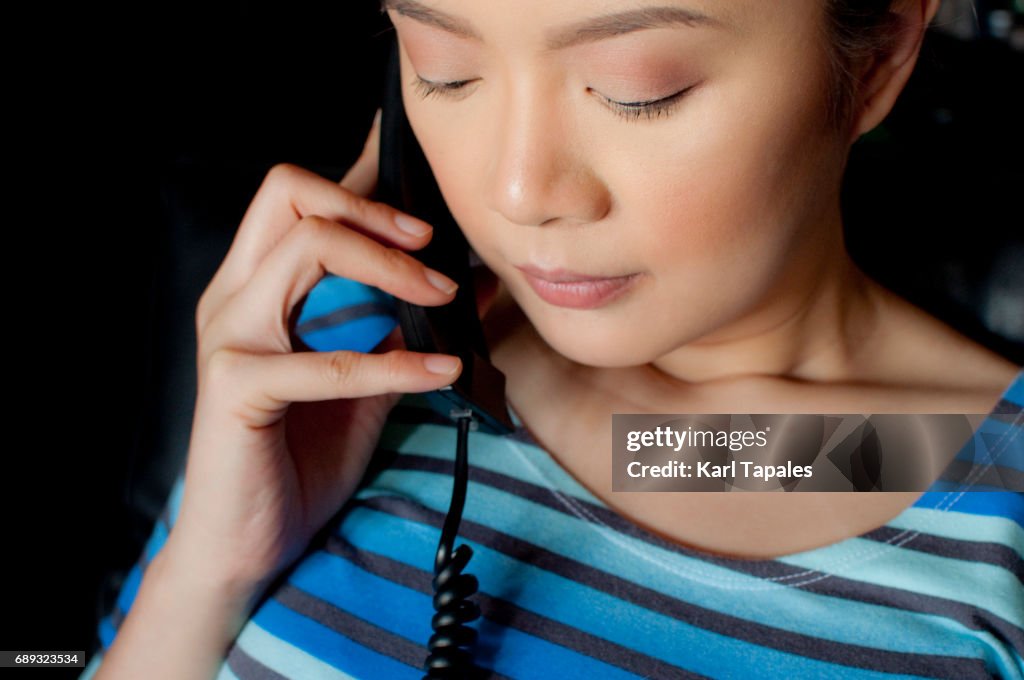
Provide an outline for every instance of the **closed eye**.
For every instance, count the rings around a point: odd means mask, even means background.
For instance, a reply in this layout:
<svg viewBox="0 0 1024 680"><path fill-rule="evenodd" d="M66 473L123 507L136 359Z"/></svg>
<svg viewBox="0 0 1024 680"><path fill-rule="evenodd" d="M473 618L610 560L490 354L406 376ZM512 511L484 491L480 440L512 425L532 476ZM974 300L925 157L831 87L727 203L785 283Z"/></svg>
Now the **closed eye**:
<svg viewBox="0 0 1024 680"><path fill-rule="evenodd" d="M644 117L649 119L664 115L669 115L678 102L695 86L690 86L673 94L656 99L632 102L622 102L611 99L603 95L599 95L616 114L630 120L634 120Z"/></svg>
<svg viewBox="0 0 1024 680"><path fill-rule="evenodd" d="M622 102L608 98L595 92L607 105L614 113L627 120L637 120L642 117L650 119L669 115L682 98L697 85L692 85L665 97L649 100L630 102ZM451 99L461 99L467 95L466 86L478 79L471 79L456 81L438 82L424 79L417 74L411 84L416 92L421 98L425 99L435 95Z"/></svg>
<svg viewBox="0 0 1024 680"><path fill-rule="evenodd" d="M417 75L411 84L420 97L425 99L433 95L443 96L450 98L459 99L466 95L462 91L467 84L471 83L474 79L463 80L459 81L440 82L430 81Z"/></svg>

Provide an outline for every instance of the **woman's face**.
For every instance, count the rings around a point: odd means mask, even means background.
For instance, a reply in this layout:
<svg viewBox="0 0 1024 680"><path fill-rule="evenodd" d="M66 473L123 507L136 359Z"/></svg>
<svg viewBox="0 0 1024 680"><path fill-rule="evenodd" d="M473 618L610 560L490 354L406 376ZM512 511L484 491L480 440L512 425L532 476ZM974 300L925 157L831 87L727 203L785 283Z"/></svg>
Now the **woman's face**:
<svg viewBox="0 0 1024 680"><path fill-rule="evenodd" d="M593 366L627 366L651 362L686 344L741 337L778 322L781 306L798 296L842 248L838 236L838 187L848 146L826 124L823 0L791 0L783 4L748 0L648 0L626 3L602 0L386 0L400 40L404 99L408 117L451 211L477 254L502 280L543 338L562 355ZM617 291L601 300L557 299L537 292L520 266L599 277L634 275L624 287L607 282L583 288ZM429 92L418 77L441 89Z"/></svg>

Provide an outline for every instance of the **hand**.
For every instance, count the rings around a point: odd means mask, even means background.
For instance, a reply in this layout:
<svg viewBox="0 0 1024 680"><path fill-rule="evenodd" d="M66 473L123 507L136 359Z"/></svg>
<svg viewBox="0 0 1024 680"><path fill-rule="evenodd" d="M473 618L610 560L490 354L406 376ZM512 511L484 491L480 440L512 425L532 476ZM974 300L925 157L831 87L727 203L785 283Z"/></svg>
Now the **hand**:
<svg viewBox="0 0 1024 680"><path fill-rule="evenodd" d="M379 131L379 113L360 157L339 185L300 167L284 164L272 167L245 214L229 252L199 301L196 313L198 390L181 507L167 546L176 556L174 563L205 571L211 579L248 588L266 584L300 555L312 537L348 499L365 470L389 411L404 392L426 392L454 382L461 369L458 358L405 351L399 327L373 352L293 352L289 326L295 306L327 272L369 284L418 305L442 305L454 299L454 283L404 252L423 248L433 235L426 224L404 215L405 223L424 230L417 236L401 230L401 212L367 198L376 184Z"/></svg>

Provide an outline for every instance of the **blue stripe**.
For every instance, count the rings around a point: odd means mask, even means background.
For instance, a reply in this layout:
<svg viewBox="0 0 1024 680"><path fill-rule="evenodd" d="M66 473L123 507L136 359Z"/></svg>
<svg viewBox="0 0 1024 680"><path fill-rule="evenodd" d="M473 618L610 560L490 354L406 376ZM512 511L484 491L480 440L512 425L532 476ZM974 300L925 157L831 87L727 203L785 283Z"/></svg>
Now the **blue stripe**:
<svg viewBox="0 0 1024 680"><path fill-rule="evenodd" d="M502 437L481 432L470 432L468 445L473 465L535 485L544 484L547 478L553 480L560 493L570 495L574 498L604 507L604 503L579 484L566 472L557 466L546 452L532 445L522 442L512 443ZM451 460L456 441L456 431L453 427L430 424L407 425L393 422L386 427L380 441L381 446L405 453L411 453L440 460Z"/></svg>
<svg viewBox="0 0 1024 680"><path fill-rule="evenodd" d="M1024 494L1013 492L956 492L951 495L944 492L926 492L915 502L914 507L937 509L946 512L952 512L1002 518L1009 520L1024 528Z"/></svg>
<svg viewBox="0 0 1024 680"><path fill-rule="evenodd" d="M424 646L432 632L430 621L434 613L430 596L367 572L345 559L318 551L289 580L296 586L333 605L350 612L371 623L402 636L416 644ZM480 639L498 651L493 663L495 672L536 677L556 677L560 675L630 680L636 675L517 630L480 622L479 627ZM427 537L427 542L436 546L437 534Z"/></svg>
<svg viewBox="0 0 1024 680"><path fill-rule="evenodd" d="M127 613L133 603L142 580L142 571L137 564L129 572L127 576L117 599L117 604L124 613Z"/></svg>
<svg viewBox="0 0 1024 680"><path fill-rule="evenodd" d="M988 668L1009 677L1024 678L1024 659L985 629L977 632L945 618L818 594L761 579L674 552L479 483L471 482L464 519L542 548L693 607L762 625L818 638L827 644L846 643L886 650L984 659ZM683 621L594 588L469 540L476 554L467 571L481 577L481 589L491 597L673 665L716 677L749 678L753 669L763 678L843 677L850 678L906 677L858 669L783 652L700 627L705 620ZM423 671L365 647L270 598L256 611L238 638L238 646L257 661L288 676L325 675L328 665L358 677L421 678ZM425 644L433 611L429 596L378 576L341 557L321 551L310 554L289 576L290 584L416 645ZM993 583L988 567L969 559L945 558L881 543L882 557L853 570L838 568L847 578L899 588L912 593L939 593L958 601L979 601L1004 616L1024 595L1013 578L1009 587ZM1007 545L1024 555L1024 493L990 491L950 492L939 482L886 526L970 541L989 541ZM539 677L636 678L633 673L495 621L478 621L482 645L495 655L479 661L505 675ZM342 519L338 534L359 547L419 569L428 578L439 533L437 528L358 505ZM542 450L521 442L473 432L470 444L475 465L536 485L555 485L560 493L607 508ZM394 492L445 514L449 503L450 478L426 472L388 469L357 495L364 498ZM426 424L387 423L380 445L447 460L455 444L455 428ZM989 416L976 433L977 459L1024 470L1024 426ZM779 562L837 571L833 561L868 542L851 539ZM306 318L338 309L339 291L329 282L307 300ZM126 614L135 600L143 575L137 563L129 572L116 601ZM156 523L141 554L147 564L168 541L166 527ZM165 506L172 525L177 518L184 492L184 470L179 472ZM109 649L117 634L109 614L99 621L100 654ZM1003 394L1004 401L1024 405L1024 370ZM958 589L965 582L988 586ZM413 406L422 395L405 395ZM223 666L221 678L234 676Z"/></svg>
<svg viewBox="0 0 1024 680"><path fill-rule="evenodd" d="M336 680L351 680L352 676L323 662L304 650L284 641L268 632L251 620L241 629L235 645L256 662L285 677L298 679L315 678L323 680L329 678ZM226 670L230 673L226 662L222 667L222 674Z"/></svg>
<svg viewBox="0 0 1024 680"><path fill-rule="evenodd" d="M994 426L985 430L979 429L968 443L961 450L956 457L957 461L973 466L969 474L962 480L964 489L968 489L977 481L992 473L994 465L1007 470L1021 472L1024 468L1024 426L1000 423L998 427ZM1008 480L1004 490L1021 491L1020 486L1011 486L1013 480Z"/></svg>
<svg viewBox="0 0 1024 680"><path fill-rule="evenodd" d="M1005 677L1017 677L1024 678L1024 658L1014 650L1010 649L1008 655L1011 662L1007 665L1000 664L999 669Z"/></svg>
<svg viewBox="0 0 1024 680"><path fill-rule="evenodd" d="M611 539L594 540L594 532L603 530L557 511L525 501L516 496L471 482L463 518L502 531L512 517L520 538L551 551L680 600L766 625L843 643L863 645L900 652L973 655L977 648L966 639L953 643L944 638L904 635L907 626L920 626L919 614L795 589L788 585L822 577L810 569L795 579L772 582L663 550L621 534ZM431 482L432 473L387 470L378 477L377 487L395 490L432 508L446 507L446 485ZM856 545L863 553L866 570L856 575L862 580L879 569L879 562L866 562L869 555L883 556L890 546L863 541ZM842 559L834 545L831 552L812 551L823 560L821 569ZM395 540L400 541L402 532L422 534L419 529L396 529ZM353 519L354 523L376 525L379 519ZM942 625L964 630L960 624L943 621ZM845 618L843 627L834 624L837 615ZM643 559L630 559L631 548ZM556 581L551 588L565 588L565 584ZM629 617L644 616L643 612L629 613ZM878 560L888 566L890 560ZM653 567L659 562L666 566Z"/></svg>
<svg viewBox="0 0 1024 680"><path fill-rule="evenodd" d="M759 677L791 678L800 673L813 678L838 667L834 664L797 656L721 635L640 607L514 559L471 541L464 541L475 550L471 572L481 578L481 590L501 599L506 592L514 593L516 603L524 608L615 642L657 659L703 674L719 677L740 658L745 659L744 668L757 667ZM410 530L408 522L364 508L354 508L350 516L359 517L343 529L344 536L356 546L422 569L426 567L436 546L439 531ZM844 678L896 677L891 675L844 667ZM762 601L759 605L778 617L785 611L772 609ZM749 677L749 670L737 671L736 677ZM820 615L827 621L831 615L824 608ZM489 581L501 585L498 589L489 588Z"/></svg>
<svg viewBox="0 0 1024 680"><path fill-rule="evenodd" d="M953 511L945 512L938 510L912 507L887 524L891 528L925 532L932 535L968 542L974 541L996 543L1005 545L1014 550L1024 558L1024 529L1011 521L1002 517L990 517Z"/></svg>
<svg viewBox="0 0 1024 680"><path fill-rule="evenodd" d="M307 651L314 656L333 666L358 677L381 677L416 680L422 677L422 671L375 652L294 611L272 599L267 599L251 619L268 632Z"/></svg>
<svg viewBox="0 0 1024 680"><path fill-rule="evenodd" d="M149 564L159 551L165 544L169 535L167 528L158 520L155 524L150 536L144 548L144 552L146 563Z"/></svg>
<svg viewBox="0 0 1024 680"><path fill-rule="evenodd" d="M181 470L173 485L168 498L169 512L169 523L172 528L177 520L183 498L185 482L185 471Z"/></svg>
<svg viewBox="0 0 1024 680"><path fill-rule="evenodd" d="M77 680L91 680L102 663L103 657L103 651L97 651L83 670L83 671Z"/></svg>
<svg viewBox="0 0 1024 680"><path fill-rule="evenodd" d="M1022 371L1008 389L1007 389L1002 398L1018 405L1024 406L1024 371Z"/></svg>
<svg viewBox="0 0 1024 680"><path fill-rule="evenodd" d="M116 631L113 625L112 626L110 615L103 617L100 623L98 632L100 641L102 645L103 651L107 651L112 644L116 636Z"/></svg>
<svg viewBox="0 0 1024 680"><path fill-rule="evenodd" d="M319 550L308 557L288 579L293 585L327 602L352 613L375 625L404 637L417 644L425 643L432 632L430 620L434 613L430 598L422 593L367 572L349 561Z"/></svg>

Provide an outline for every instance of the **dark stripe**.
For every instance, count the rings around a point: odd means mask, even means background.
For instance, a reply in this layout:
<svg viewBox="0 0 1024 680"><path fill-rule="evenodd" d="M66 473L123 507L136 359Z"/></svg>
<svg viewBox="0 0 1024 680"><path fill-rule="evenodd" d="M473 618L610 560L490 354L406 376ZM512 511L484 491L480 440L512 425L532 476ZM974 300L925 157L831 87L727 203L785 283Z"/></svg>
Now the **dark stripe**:
<svg viewBox="0 0 1024 680"><path fill-rule="evenodd" d="M951 619L970 629L988 633L1012 649L1024 649L1024 630L992 612L961 602L900 589L861 582L833 576L800 587L805 590L823 595Z"/></svg>
<svg viewBox="0 0 1024 680"><path fill-rule="evenodd" d="M774 580L784 579L791 576L794 568L789 565L773 561L759 561L737 560L700 553L646 531L609 508L586 501L573 496L571 501L583 507L588 516L578 519L593 524L597 523L591 517L622 534L665 550L682 556L747 574ZM577 518L548 488L470 464L469 477L471 481L489 486ZM452 462L427 456L381 449L385 454L394 458L390 468L430 472L450 476ZM797 569L801 573L808 574L807 569Z"/></svg>
<svg viewBox="0 0 1024 680"><path fill-rule="evenodd" d="M1016 641L1016 646L1024 648L1024 629L988 611L957 601L849 579L777 561L756 561L732 560L693 552L649 534L605 508L574 499L586 507L588 511L617 531L659 547L740 573L817 593L866 603L900 607L911 611L950 618L973 630L998 631L999 636ZM470 465L470 479L474 482L488 485L569 515L568 511L548 489L499 473ZM975 544L970 544L970 549L962 543L948 539L940 546L937 537L920 534L900 547L910 549L921 539L925 548L921 551L943 550L934 554L971 561L964 554L973 554ZM413 454L396 454L392 467L451 475L450 462ZM979 549L979 560L1005 567L1019 575L1024 568L1023 562L1013 549L999 544L987 543L988 549ZM885 526L860 537L883 542L904 531ZM958 552L955 543L963 544ZM826 581L838 581L832 585Z"/></svg>
<svg viewBox="0 0 1024 680"><path fill-rule="evenodd" d="M316 621L360 645L405 664L413 668L421 668L427 652L424 647L312 595L286 582L274 593L273 598L281 604L306 617Z"/></svg>
<svg viewBox="0 0 1024 680"><path fill-rule="evenodd" d="M736 560L695 552L646 532L609 509L573 497L574 502L583 505L589 513L620 533L666 550L754 577L819 593L834 594L823 582L844 578L774 560ZM997 627L1006 631L1006 635L1013 639L1021 638L1024 633L1019 627L977 607L943 598L920 595L914 606L905 606L910 610L941 615L954 620L973 630L982 630L981 622L989 618L998 622ZM547 488L497 472L469 465L470 481L488 485L515 496L569 515L569 511ZM843 591L846 599L876 603L906 599L900 590L856 582L855 586L838 586L836 591ZM424 471L451 476L451 463L427 456L387 452L394 458L391 464L393 468ZM902 530L883 526L859 537L884 543ZM1005 546L1000 554L1005 557L1017 554L1010 548ZM1017 561L1008 564L1019 572L1022 567L1018 556ZM906 548L926 535L920 535L901 547ZM980 553L989 558L995 553L988 549ZM971 552L962 547L958 554L973 554L973 545ZM946 543L945 550L954 550L952 543Z"/></svg>
<svg viewBox="0 0 1024 680"><path fill-rule="evenodd" d="M1024 412L1024 406L1015 403L1004 398L1001 399L993 409L990 415L1018 414Z"/></svg>
<svg viewBox="0 0 1024 680"><path fill-rule="evenodd" d="M312 332L340 325L358 319L373 316L393 317L394 312L392 307L384 303L378 302L367 302L338 309L322 316L315 317L297 325L295 332L299 335L305 335Z"/></svg>
<svg viewBox="0 0 1024 680"><path fill-rule="evenodd" d="M915 539L899 547L942 557L984 563L999 567L1016 576L1024 586L1024 559L1011 547L997 543L978 541L966 541L917 532ZM881 542L894 542L903 531L893 527L885 526L863 535L864 538Z"/></svg>
<svg viewBox="0 0 1024 680"><path fill-rule="evenodd" d="M792 567L772 560L764 561L735 560L694 551L645 531L609 508L574 497L572 501L584 507L586 512L620 533L671 552L714 565L771 580L785 579ZM503 474L471 465L469 479L515 495L566 514L570 514L550 489ZM446 474L450 474L451 463L434 457L388 450L389 467ZM1012 548L998 544L987 544L994 548L998 547L1007 558L993 563L1009 569L1024 581L1022 560ZM957 552L944 552L943 556L988 562L992 554L991 550L979 551L975 558L976 542ZM993 465L999 470L993 473L1001 476L1004 484L1009 480L1024 490L1024 473ZM885 526L858 537L885 542L891 535L904 532ZM533 438L520 432L522 442L531 443ZM406 417L416 417L418 409L408 409ZM919 538L900 547L914 548L912 544ZM590 523L595 523L589 518L581 518ZM807 570L802 568L797 571L804 574ZM952 550L952 539L947 550Z"/></svg>
<svg viewBox="0 0 1024 680"><path fill-rule="evenodd" d="M892 673L927 675L940 671L950 677L987 677L982 660L940 655L929 655L890 651L859 645L837 642L772 627L686 602L603 571L463 518L459 533L467 539L501 552L518 560L603 592L633 604L700 627L709 631L765 647L810 658L853 667ZM385 512L404 519L440 527L443 520L442 514L407 499L380 496L358 500L357 504Z"/></svg>
<svg viewBox="0 0 1024 680"><path fill-rule="evenodd" d="M227 657L228 668L241 680L288 680L290 679L272 670L250 656L236 644L233 644Z"/></svg>
<svg viewBox="0 0 1024 680"><path fill-rule="evenodd" d="M492 633L486 629L493 624L514 628L614 666L639 673L646 677L699 678L704 677L668 663L522 608L506 600L479 592L472 597L480 607L482 620L478 626L481 636L501 640L500 627ZM365 571L428 595L432 595L431 574L385 556L357 548L342 537L330 536L325 547L326 551L349 561ZM478 655L483 656L487 651L478 646Z"/></svg>
<svg viewBox="0 0 1024 680"><path fill-rule="evenodd" d="M426 656L425 642L421 645L360 618L290 584L284 584L274 595L275 600L297 612L325 626L367 648L417 669L421 668ZM428 593L432 576L424 572L417 572L419 584L415 589ZM485 668L481 680L508 680L503 676ZM343 540L331 536L328 542L346 544ZM325 551L335 554L343 554L329 545Z"/></svg>
<svg viewBox="0 0 1024 680"><path fill-rule="evenodd" d="M995 488L982 492L1011 492L1020 493L1024 492L1024 471L1002 465L980 462L975 463L954 459L942 474L940 480L961 485L970 478L969 486L962 486L963 491L971 487L978 484Z"/></svg>

